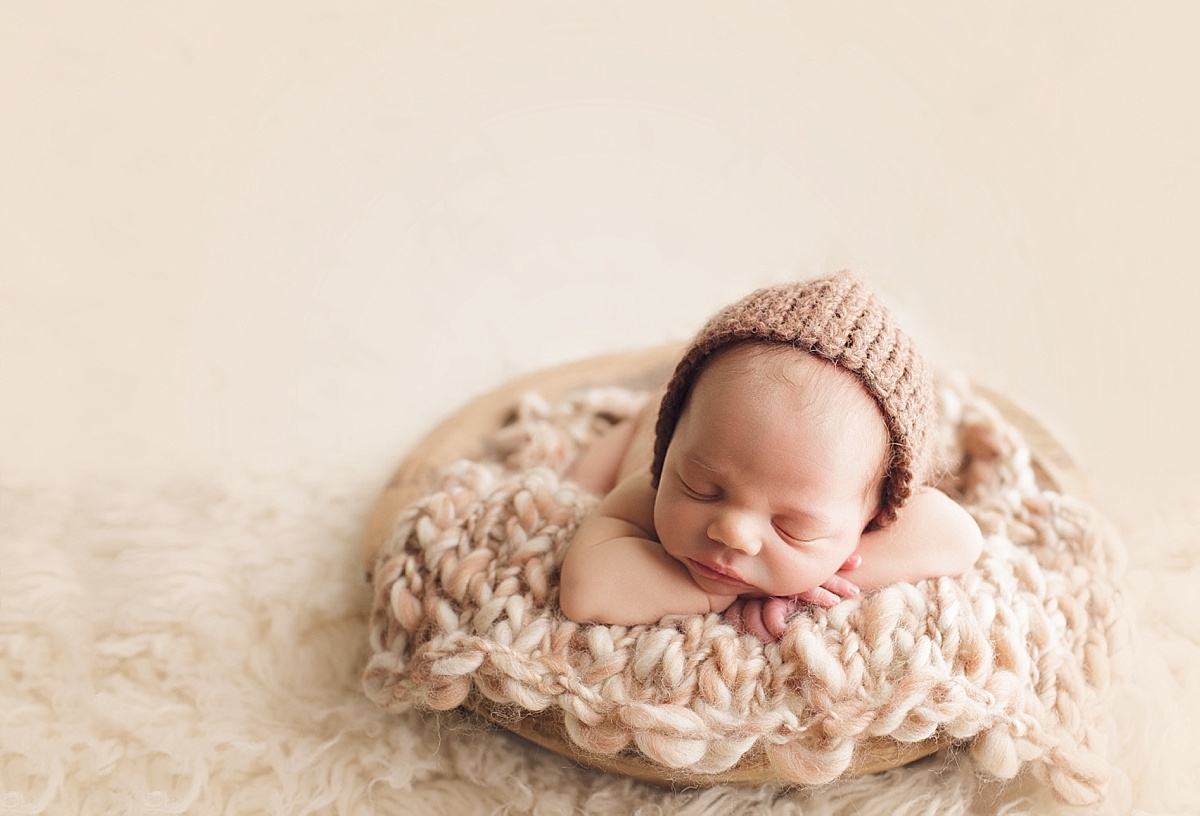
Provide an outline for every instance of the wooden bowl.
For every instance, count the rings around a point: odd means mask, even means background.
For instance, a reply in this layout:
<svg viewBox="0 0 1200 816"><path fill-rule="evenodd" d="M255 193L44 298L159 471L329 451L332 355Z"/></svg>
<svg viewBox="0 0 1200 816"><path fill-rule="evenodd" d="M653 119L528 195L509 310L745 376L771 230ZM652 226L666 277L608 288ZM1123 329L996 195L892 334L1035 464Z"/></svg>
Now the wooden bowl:
<svg viewBox="0 0 1200 816"><path fill-rule="evenodd" d="M607 355L558 366L512 381L470 402L423 438L400 464L370 513L365 538L365 558L369 572L400 511L429 492L437 474L455 460L482 456L483 442L512 418L512 412L521 395L534 390L552 402L577 389L595 386L619 386L650 391L666 383L683 346L672 345ZM592 754L576 746L567 735L561 711L555 708L533 713L495 704L477 692L470 693L465 705L475 714L583 766L669 787L700 787L721 784L783 784L760 750L750 750L735 766L719 774L699 774L659 766L632 748L615 755ZM976 384L973 388L985 397L1023 434L1031 450L1035 474L1042 487L1081 495L1085 493L1083 480L1067 453L1041 425L1003 396ZM845 777L867 775L898 767L929 755L951 744L950 738L936 736L918 743L903 743L886 737L860 741Z"/></svg>

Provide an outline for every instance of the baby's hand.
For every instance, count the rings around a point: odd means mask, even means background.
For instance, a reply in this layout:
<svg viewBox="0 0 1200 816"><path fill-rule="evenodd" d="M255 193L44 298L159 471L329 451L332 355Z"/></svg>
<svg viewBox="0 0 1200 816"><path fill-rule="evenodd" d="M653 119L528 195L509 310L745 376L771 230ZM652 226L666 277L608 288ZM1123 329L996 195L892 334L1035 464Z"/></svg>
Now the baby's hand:
<svg viewBox="0 0 1200 816"><path fill-rule="evenodd" d="M842 599L854 597L860 593L860 587L836 573L820 586L792 597L799 601L827 608L832 607ZM838 571L840 572L853 570L862 565L862 557L856 553L849 556Z"/></svg>
<svg viewBox="0 0 1200 816"><path fill-rule="evenodd" d="M776 641L786 633L786 620L805 603L829 608L843 598L855 597L859 592L860 587L838 575L834 575L819 587L791 597L738 597L724 612L726 619L737 631L753 634L765 643ZM855 554L850 556L842 566L840 572L857 568L862 562L861 556Z"/></svg>

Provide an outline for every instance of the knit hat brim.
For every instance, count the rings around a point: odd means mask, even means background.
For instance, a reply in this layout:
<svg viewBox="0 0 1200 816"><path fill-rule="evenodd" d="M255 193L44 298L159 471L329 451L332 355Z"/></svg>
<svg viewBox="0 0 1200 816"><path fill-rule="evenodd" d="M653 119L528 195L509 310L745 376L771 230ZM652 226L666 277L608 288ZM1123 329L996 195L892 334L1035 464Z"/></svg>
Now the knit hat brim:
<svg viewBox="0 0 1200 816"><path fill-rule="evenodd" d="M696 336L676 367L661 403L657 423L652 478L657 487L669 445L698 373L717 352L740 342L781 343L812 353L856 375L879 406L889 433L892 448L881 493L881 508L872 525L879 527L890 523L915 489L929 477L932 466L933 429L936 423L936 401L929 373L912 340L895 325L886 309L866 283L844 272L817 279L760 289L715 315Z"/></svg>

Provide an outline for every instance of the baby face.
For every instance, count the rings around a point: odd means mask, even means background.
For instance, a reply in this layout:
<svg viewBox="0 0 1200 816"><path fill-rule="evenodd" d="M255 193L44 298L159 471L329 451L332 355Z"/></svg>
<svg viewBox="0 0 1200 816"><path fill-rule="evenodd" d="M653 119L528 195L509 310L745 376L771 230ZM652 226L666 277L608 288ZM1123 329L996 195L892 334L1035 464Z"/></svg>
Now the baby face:
<svg viewBox="0 0 1200 816"><path fill-rule="evenodd" d="M856 548L864 528L876 512L889 437L880 410L855 376L817 357L789 348L747 342L720 353L699 374L668 448L654 506L655 531L666 552L681 562L701 589L714 594L789 596L814 588L832 576Z"/></svg>

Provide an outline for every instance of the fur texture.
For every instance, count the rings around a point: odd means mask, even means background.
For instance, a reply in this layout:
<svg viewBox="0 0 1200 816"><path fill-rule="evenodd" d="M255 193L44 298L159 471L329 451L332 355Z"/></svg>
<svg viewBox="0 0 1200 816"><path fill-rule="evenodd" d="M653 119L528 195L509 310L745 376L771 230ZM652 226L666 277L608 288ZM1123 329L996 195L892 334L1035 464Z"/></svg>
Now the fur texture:
<svg viewBox="0 0 1200 816"><path fill-rule="evenodd" d="M360 527L380 487L376 480L321 472L264 478L208 478L143 487L97 483L71 492L4 486L0 496L0 814L334 813L347 814L797 814L1076 814L1081 810L1058 803L1047 788L1025 775L1008 784L981 781L953 751L883 774L809 791L726 788L676 793L566 765L562 759L455 713L387 715L365 699L358 680L366 660L369 594L361 576ZM1124 510L1135 633L1128 648L1134 673L1115 689L1112 753L1118 765L1106 801L1086 813L1189 813L1200 798L1193 743L1200 721L1200 603L1193 592L1200 578L1200 501L1186 496L1151 515L1133 502Z"/></svg>

